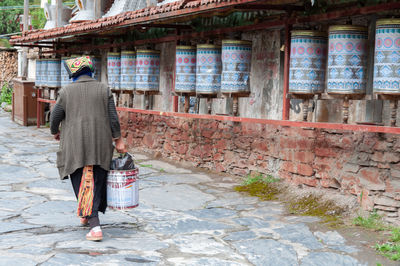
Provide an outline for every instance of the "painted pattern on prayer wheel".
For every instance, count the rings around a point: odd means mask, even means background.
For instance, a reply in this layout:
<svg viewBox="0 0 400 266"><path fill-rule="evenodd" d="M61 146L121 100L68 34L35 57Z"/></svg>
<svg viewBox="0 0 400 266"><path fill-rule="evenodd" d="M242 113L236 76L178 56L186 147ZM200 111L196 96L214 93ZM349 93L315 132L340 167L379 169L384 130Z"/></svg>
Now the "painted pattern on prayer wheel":
<svg viewBox="0 0 400 266"><path fill-rule="evenodd" d="M35 86L42 86L42 78L43 74L42 67L43 59L37 59L36 61L35 78Z"/></svg>
<svg viewBox="0 0 400 266"><path fill-rule="evenodd" d="M58 58L47 59L47 86L53 88L57 88L61 86L61 60Z"/></svg>
<svg viewBox="0 0 400 266"><path fill-rule="evenodd" d="M107 64L108 84L111 90L118 90L120 89L120 85L121 65L121 57L120 53L115 53L109 52L107 55Z"/></svg>
<svg viewBox="0 0 400 266"><path fill-rule="evenodd" d="M221 90L221 92L226 93L235 93L250 92L249 80L251 63L251 58L252 44L250 41L232 40L222 40L222 58L221 56L222 63Z"/></svg>
<svg viewBox="0 0 400 266"><path fill-rule="evenodd" d="M344 25L338 25L329 27L328 73L327 84L327 93L348 94L363 94L366 90L366 75L367 53L368 37L367 28L358 26Z"/></svg>
<svg viewBox="0 0 400 266"><path fill-rule="evenodd" d="M41 68L42 73L41 76L41 86L48 86L48 59L42 59Z"/></svg>
<svg viewBox="0 0 400 266"><path fill-rule="evenodd" d="M215 94L219 92L221 88L221 72L222 68L221 59L221 47L216 45L211 45L206 44L202 45L197 45L196 61L197 65L196 76L196 93L201 94Z"/></svg>
<svg viewBox="0 0 400 266"><path fill-rule="evenodd" d="M376 22L375 54L374 67L374 75L373 88L375 93L388 94L400 94L400 18L395 19L381 19Z"/></svg>
<svg viewBox="0 0 400 266"><path fill-rule="evenodd" d="M291 34L290 72L289 79L289 93L306 94L322 93L325 87L325 71L326 63L327 41L327 37L325 33L321 32L304 30L305 31L292 31Z"/></svg>
<svg viewBox="0 0 400 266"><path fill-rule="evenodd" d="M61 87L63 87L71 83L72 81L69 77L69 75L64 65L64 61L68 60L70 58L68 57L62 57L61 60Z"/></svg>
<svg viewBox="0 0 400 266"><path fill-rule="evenodd" d="M136 52L134 51L122 51L121 54L121 89L128 90L134 90L135 88L135 83L136 79L135 75L136 71Z"/></svg>
<svg viewBox="0 0 400 266"><path fill-rule="evenodd" d="M135 83L136 90L143 91L159 91L160 62L160 52L155 50L137 50L136 57L136 85Z"/></svg>
<svg viewBox="0 0 400 266"><path fill-rule="evenodd" d="M176 65L175 88L175 92L185 92L187 93L196 91L196 47L192 46L176 46Z"/></svg>

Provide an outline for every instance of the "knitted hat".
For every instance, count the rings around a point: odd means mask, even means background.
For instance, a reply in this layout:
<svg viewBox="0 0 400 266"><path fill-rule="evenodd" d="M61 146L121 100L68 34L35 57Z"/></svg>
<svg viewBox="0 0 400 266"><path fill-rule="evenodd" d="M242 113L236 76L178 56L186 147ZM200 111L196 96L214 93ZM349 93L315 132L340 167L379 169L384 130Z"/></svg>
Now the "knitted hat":
<svg viewBox="0 0 400 266"><path fill-rule="evenodd" d="M81 73L86 72L89 70L90 72L94 72L94 66L92 61L90 57L88 56L82 56L84 57L72 58L64 61L64 66L66 69L68 73L70 78L76 77L80 75Z"/></svg>

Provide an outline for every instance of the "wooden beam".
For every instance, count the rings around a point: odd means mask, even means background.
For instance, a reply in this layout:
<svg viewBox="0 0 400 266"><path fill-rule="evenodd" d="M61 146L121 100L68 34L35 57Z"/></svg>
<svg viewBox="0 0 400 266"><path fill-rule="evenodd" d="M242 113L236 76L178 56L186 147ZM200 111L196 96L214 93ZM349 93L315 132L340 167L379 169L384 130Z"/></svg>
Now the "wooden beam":
<svg viewBox="0 0 400 266"><path fill-rule="evenodd" d="M303 6L285 5L276 5L258 4L247 4L243 5L239 5L234 7L234 9L245 11L264 10L278 10L286 11L284 10L301 11L305 11L305 9Z"/></svg>

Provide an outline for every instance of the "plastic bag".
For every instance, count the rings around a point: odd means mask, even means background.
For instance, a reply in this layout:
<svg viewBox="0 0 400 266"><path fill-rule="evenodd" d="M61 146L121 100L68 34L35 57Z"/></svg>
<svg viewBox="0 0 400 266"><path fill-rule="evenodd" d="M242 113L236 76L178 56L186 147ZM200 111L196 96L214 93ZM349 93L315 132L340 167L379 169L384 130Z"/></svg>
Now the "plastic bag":
<svg viewBox="0 0 400 266"><path fill-rule="evenodd" d="M124 154L120 154L119 157L115 158L112 159L111 166L110 170L131 170L135 169L134 158L130 153L126 153Z"/></svg>

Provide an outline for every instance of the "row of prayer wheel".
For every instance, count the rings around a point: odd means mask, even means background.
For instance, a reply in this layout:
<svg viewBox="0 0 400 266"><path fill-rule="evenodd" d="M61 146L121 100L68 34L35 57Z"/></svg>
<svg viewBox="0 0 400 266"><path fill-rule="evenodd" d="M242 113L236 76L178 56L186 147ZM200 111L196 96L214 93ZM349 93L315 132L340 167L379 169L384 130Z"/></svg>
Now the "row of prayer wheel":
<svg viewBox="0 0 400 266"><path fill-rule="evenodd" d="M176 65L175 92L186 93L209 94L215 94L219 92L228 93L241 93L250 91L249 82L249 78L251 59L251 42L238 40L222 40L222 46L204 44L200 44L196 47L192 46L176 46Z"/></svg>
<svg viewBox="0 0 400 266"><path fill-rule="evenodd" d="M366 93L368 44L368 33L366 27L347 25L338 25L329 27L328 39L324 32L312 31L292 31L290 61L289 92L296 94L313 94L322 93L325 89L325 80L327 93L351 95ZM395 95L400 93L400 19L381 19L376 22L375 48L373 86L374 93ZM327 71L327 78L325 79L325 71Z"/></svg>
<svg viewBox="0 0 400 266"><path fill-rule="evenodd" d="M111 52L107 54L107 61L108 83L110 88L114 90L128 90L151 91L159 91L160 61L160 52L155 50L139 50L135 51L123 51L120 53L115 53Z"/></svg>
<svg viewBox="0 0 400 266"><path fill-rule="evenodd" d="M43 87L56 88L63 87L67 85L73 81L69 77L68 73L64 66L64 61L70 58L68 57L62 57L61 59L57 58L45 59L36 59L36 73L35 86L39 87ZM101 77L101 57L95 56L91 56L95 69L93 76L96 79L100 81ZM82 55L72 55L71 58L79 57Z"/></svg>

